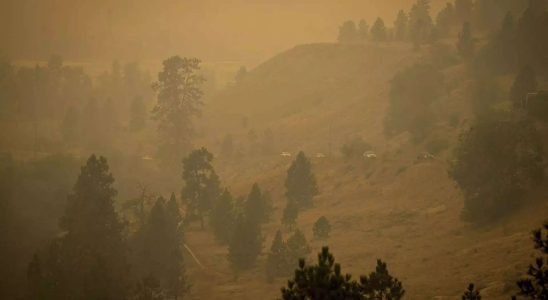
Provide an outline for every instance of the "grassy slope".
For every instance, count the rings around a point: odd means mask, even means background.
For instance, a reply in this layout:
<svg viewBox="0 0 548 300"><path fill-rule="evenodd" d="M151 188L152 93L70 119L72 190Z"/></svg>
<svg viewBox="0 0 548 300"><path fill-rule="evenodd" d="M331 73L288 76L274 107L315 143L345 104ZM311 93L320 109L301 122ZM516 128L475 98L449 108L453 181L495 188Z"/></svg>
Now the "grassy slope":
<svg viewBox="0 0 548 300"><path fill-rule="evenodd" d="M297 151L304 148L310 155L316 152L333 153L324 159L313 159L314 170L318 178L321 194L315 199L315 207L299 216L298 226L312 243L312 260L322 245L329 244L345 271L356 275L371 272L377 257L387 261L391 272L404 282L408 299L455 299L470 281L474 281L481 288L486 299L505 299L518 275L523 273L531 258L530 230L542 222L548 209L541 205L518 212L504 223L481 229L473 228L459 219L463 199L447 175L447 152L428 162L415 164L415 156L423 149L409 142L405 133L387 141L382 133L382 122L386 105L389 79L400 69L416 60L418 55L404 45L387 46L316 44L300 46L279 55L251 71L245 81L210 100L202 125L208 138L201 141L214 149L225 134L231 133L241 145L245 144L247 131L251 128L258 132L270 127L275 137L275 151L271 153L254 152L236 161L220 157L217 162L223 181L236 195L244 195L255 180L272 193L275 210L271 220L264 228L266 253L277 228L285 202L283 195L283 180L290 161L279 157L276 151ZM216 243L210 233L192 227L187 234L188 242L206 268L202 269L189 262L190 276L193 280L193 295L200 299L275 299L286 279L280 279L271 284L266 283L264 275L264 255L260 257L256 268L234 276L226 260L227 250ZM380 157L370 165L362 161L346 162L336 155L342 142L357 134L373 144ZM448 94L448 105L459 106L465 98L461 88L465 85L462 67L454 67L444 72L455 87ZM326 215L334 227L331 236L327 241L312 241L311 225L321 215ZM445 133L455 142L458 132L456 128ZM249 120L249 128L242 128L240 120L245 115ZM545 190L539 190L532 197L540 198L548 194Z"/></svg>

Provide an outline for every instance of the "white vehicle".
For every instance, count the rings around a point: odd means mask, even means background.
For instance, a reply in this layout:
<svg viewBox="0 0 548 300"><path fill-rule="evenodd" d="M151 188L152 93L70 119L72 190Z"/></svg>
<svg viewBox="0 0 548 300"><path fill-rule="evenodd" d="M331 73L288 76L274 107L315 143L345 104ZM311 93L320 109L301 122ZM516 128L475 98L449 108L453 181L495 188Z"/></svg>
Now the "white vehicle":
<svg viewBox="0 0 548 300"><path fill-rule="evenodd" d="M286 153L285 151L281 153L280 156L285 157L291 157L291 153L287 152Z"/></svg>
<svg viewBox="0 0 548 300"><path fill-rule="evenodd" d="M435 158L436 157L432 154L427 152L423 152L421 153L417 156L417 160L419 161L424 160L431 160Z"/></svg>
<svg viewBox="0 0 548 300"><path fill-rule="evenodd" d="M327 156L325 154L321 153L316 153L315 157L318 158L324 158Z"/></svg>
<svg viewBox="0 0 548 300"><path fill-rule="evenodd" d="M367 151L363 153L363 157L369 159L373 159L377 158L376 152L375 154L373 151Z"/></svg>

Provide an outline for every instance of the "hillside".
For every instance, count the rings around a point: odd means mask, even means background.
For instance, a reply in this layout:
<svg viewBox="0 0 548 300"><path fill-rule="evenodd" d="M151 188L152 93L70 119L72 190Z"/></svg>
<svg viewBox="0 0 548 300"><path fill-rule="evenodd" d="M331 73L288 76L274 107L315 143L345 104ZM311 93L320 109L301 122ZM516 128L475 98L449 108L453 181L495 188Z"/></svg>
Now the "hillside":
<svg viewBox="0 0 548 300"><path fill-rule="evenodd" d="M243 81L208 100L201 126L204 137L200 142L219 154L216 164L224 184L237 195L245 195L255 180L273 195L274 214L263 230L264 242L263 254L254 269L234 276L226 260L227 250L216 243L211 233L192 226L187 234L187 240L204 267L200 267L187 260L193 282L193 295L198 299L275 299L286 279L280 279L270 284L266 282L264 271L265 256L276 230L280 227L281 211L285 205L283 182L291 159L279 157L281 151L297 152L302 149L311 157L320 189L313 208L299 215L298 227L305 233L312 247L311 260L322 245L329 245L345 271L357 275L371 272L377 257L387 261L391 272L404 282L408 299L457 299L468 283L473 281L479 286L485 299L507 299L514 287L514 283L525 270L533 251L529 236L530 231L541 224L548 211L548 206L539 204L518 212L503 222L487 227L476 228L461 220L462 196L447 174L450 149L441 153L433 160L418 163L415 156L424 150L424 145L412 143L406 133L386 140L382 125L387 105L389 80L399 71L417 60L428 51L413 52L408 45L393 44L388 46L316 44L300 46L280 54L249 72ZM460 131L467 124L465 82L462 65L443 69L443 74L455 84L448 90L447 105L461 112L461 127L444 129L453 146ZM357 135L372 144L379 157L373 162L344 160L338 152L343 143ZM334 230L327 241L312 240L312 224L323 214L331 221ZM223 157L221 142L228 134L232 135L238 156L235 160ZM266 130L272 131L271 142L264 148L261 133ZM543 199L548 193L547 189L539 189L530 198ZM316 152L326 153L326 158L314 158Z"/></svg>

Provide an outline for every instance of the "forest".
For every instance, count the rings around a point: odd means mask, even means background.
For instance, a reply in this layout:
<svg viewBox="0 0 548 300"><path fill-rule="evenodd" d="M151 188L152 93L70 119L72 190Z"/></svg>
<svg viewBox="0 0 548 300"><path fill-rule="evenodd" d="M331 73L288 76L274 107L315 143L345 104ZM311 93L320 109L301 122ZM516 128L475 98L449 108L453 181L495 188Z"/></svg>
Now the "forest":
<svg viewBox="0 0 548 300"><path fill-rule="evenodd" d="M143 300L186 299L352 299L375 300L424 299L548 299L548 156L548 0L409 0L296 3L188 1L177 4L161 0L162 8L148 3L106 0L72 3L66 1L6 0L0 7L0 105L0 299L114 299ZM265 23L248 26L240 22L262 18Z"/></svg>

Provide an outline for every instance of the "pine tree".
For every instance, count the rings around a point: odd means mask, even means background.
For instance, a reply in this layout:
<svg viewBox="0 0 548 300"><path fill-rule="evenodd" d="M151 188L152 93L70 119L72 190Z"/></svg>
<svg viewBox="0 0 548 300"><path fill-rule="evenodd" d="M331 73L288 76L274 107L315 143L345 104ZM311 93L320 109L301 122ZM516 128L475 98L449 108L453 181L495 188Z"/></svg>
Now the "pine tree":
<svg viewBox="0 0 548 300"><path fill-rule="evenodd" d="M358 34L360 41L364 42L367 41L369 34L369 27L367 23L364 19L361 19L358 25Z"/></svg>
<svg viewBox="0 0 548 300"><path fill-rule="evenodd" d="M261 233L259 224L249 221L241 214L236 217L234 233L229 244L229 251L228 258L231 265L234 270L237 271L248 269L252 267L255 263L257 258L261 252L263 239Z"/></svg>
<svg viewBox="0 0 548 300"><path fill-rule="evenodd" d="M183 161L183 172L182 177L185 183L181 193L183 201L187 203L187 217L199 217L202 229L204 228L204 215L210 211L214 202L219 196L221 191L220 186L220 181L211 163L213 159L213 155L205 148L192 151Z"/></svg>
<svg viewBox="0 0 548 300"><path fill-rule="evenodd" d="M529 265L527 273L527 278L518 281L517 284L520 290L519 295L527 297L530 299L548 299L548 223L545 223L542 229L533 230L532 236L534 243L534 247L540 252L541 256L537 257L534 264Z"/></svg>
<svg viewBox="0 0 548 300"><path fill-rule="evenodd" d="M246 217L249 221L261 224L267 221L269 216L270 210L270 204L266 201L268 200L263 194L260 189L259 185L256 182L252 187L250 192L244 205L244 212Z"/></svg>
<svg viewBox="0 0 548 300"><path fill-rule="evenodd" d="M132 100L131 105L130 118L130 122L129 126L130 130L135 131L135 132L140 131L146 127L147 113L146 106L142 97L138 96Z"/></svg>
<svg viewBox="0 0 548 300"><path fill-rule="evenodd" d="M420 47L420 45L430 40L432 32L433 27L433 23L432 19L430 15L430 0L417 0L415 4L414 3L412 7L409 14L409 34L410 38L416 47Z"/></svg>
<svg viewBox="0 0 548 300"><path fill-rule="evenodd" d="M476 290L474 284L470 283L467 289L463 295L462 298L462 300L481 300L481 296L478 290Z"/></svg>
<svg viewBox="0 0 548 300"><path fill-rule="evenodd" d="M352 43L357 42L359 38L357 29L355 24L354 21L350 20L345 22L344 22L342 26L339 29L338 42L341 43Z"/></svg>
<svg viewBox="0 0 548 300"><path fill-rule="evenodd" d="M373 41L386 41L387 37L387 34L385 24L381 17L377 18L371 29L371 36Z"/></svg>
<svg viewBox="0 0 548 300"><path fill-rule="evenodd" d="M274 278L278 276L285 276L289 274L291 266L290 261L288 258L288 251L286 243L283 239L282 234L280 230L278 230L272 242L271 246L270 251L267 256L266 265L266 272L268 281L270 281Z"/></svg>
<svg viewBox="0 0 548 300"><path fill-rule="evenodd" d="M331 230L331 226L328 220L325 216L321 216L314 224L313 229L313 233L315 238L319 239L323 239L328 237Z"/></svg>
<svg viewBox="0 0 548 300"><path fill-rule="evenodd" d="M202 104L201 98L203 93L201 89L204 78L196 73L200 70L200 60L193 58L181 58L177 55L168 59L163 62L163 69L158 75L158 81L152 86L157 93L157 103L152 111L153 117L158 123L158 132L160 139L160 143L158 151L160 158L167 162L171 163L180 159L185 151L189 151L191 146L191 139L194 133L193 124L193 118L199 115Z"/></svg>
<svg viewBox="0 0 548 300"><path fill-rule="evenodd" d="M375 271L368 276L361 276L360 281L360 290L365 295L365 299L395 300L402 299L405 293L402 284L398 279L391 276L388 271L387 264L380 260L377 260L377 265Z"/></svg>
<svg viewBox="0 0 548 300"><path fill-rule="evenodd" d="M235 215L234 201L232 195L226 188L221 195L217 200L212 210L210 218L211 226L216 237L220 242L224 244L229 242L234 229Z"/></svg>
<svg viewBox="0 0 548 300"><path fill-rule="evenodd" d="M289 260L292 262L298 262L299 259L305 259L310 253L310 248L303 233L298 229L296 229L293 234L293 235L289 237L286 244L287 246Z"/></svg>
<svg viewBox="0 0 548 300"><path fill-rule="evenodd" d="M293 201L300 208L312 207L312 198L318 194L318 189L315 177L311 169L311 163L301 150L288 170L285 184L286 191L285 195L289 203Z"/></svg>
<svg viewBox="0 0 548 300"><path fill-rule="evenodd" d="M282 223L290 228L294 226L298 217L299 209L297 202L294 200L288 200L285 208L284 209L282 219Z"/></svg>
<svg viewBox="0 0 548 300"><path fill-rule="evenodd" d="M524 66L520 71L516 77L511 88L510 93L510 99L514 106L515 107L522 107L527 97L527 94L537 92L538 84L536 77L535 71L529 66Z"/></svg>
<svg viewBox="0 0 548 300"><path fill-rule="evenodd" d="M60 284L63 294L72 299L124 299L128 291L128 266L126 262L126 245L123 233L124 225L119 219L113 204L116 191L112 186L114 179L105 158L92 155L87 161L86 165L81 168L81 172L74 187L73 193L68 197L66 211L60 222L61 229L65 231L65 235L61 238L59 245L63 264Z"/></svg>
<svg viewBox="0 0 548 300"><path fill-rule="evenodd" d="M402 10L401 9L398 13L398 14L394 23L394 28L395 32L394 35L394 39L397 41L402 41L406 40L408 32L408 25L409 19L407 14Z"/></svg>
<svg viewBox="0 0 548 300"><path fill-rule="evenodd" d="M474 53L474 43L475 43L471 30L471 26L469 22L464 22L466 23L463 23L462 31L460 32L459 37L457 44L457 49L461 57L465 59L469 59L473 57Z"/></svg>
<svg viewBox="0 0 548 300"><path fill-rule="evenodd" d="M448 37L451 33L451 31L455 23L455 14L454 7L452 3L447 3L444 9L440 10L436 18L436 31L440 37Z"/></svg>

